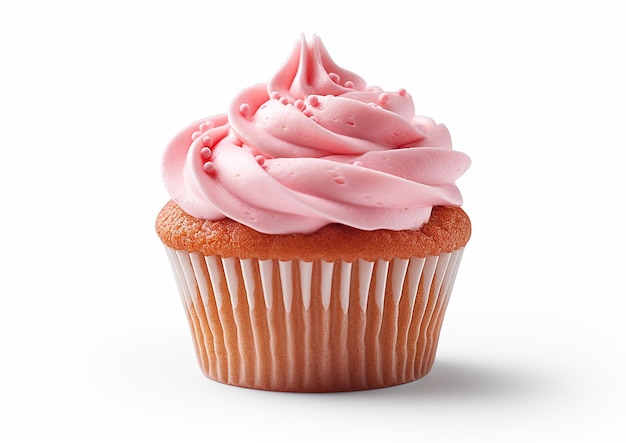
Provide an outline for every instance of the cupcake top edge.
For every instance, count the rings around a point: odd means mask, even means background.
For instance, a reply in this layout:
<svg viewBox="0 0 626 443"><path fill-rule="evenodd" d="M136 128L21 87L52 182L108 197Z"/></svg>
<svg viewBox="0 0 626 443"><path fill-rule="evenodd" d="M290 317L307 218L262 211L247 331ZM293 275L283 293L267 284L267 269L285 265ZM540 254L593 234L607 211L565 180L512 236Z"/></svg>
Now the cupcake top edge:
<svg viewBox="0 0 626 443"><path fill-rule="evenodd" d="M430 118L416 115L412 98L406 90L388 91L367 84L362 77L338 66L331 58L319 37L313 36L309 42L303 36L295 45L286 62L268 82L251 86L238 93L225 113L196 121L178 133L167 146L162 163L164 184L173 201L188 214L202 220L214 221L228 218L261 233L270 234L313 233L328 225L337 224L365 231L384 230L418 230L429 220L433 206L460 206L463 200L455 182L470 166L469 156L453 149L448 129Z"/></svg>

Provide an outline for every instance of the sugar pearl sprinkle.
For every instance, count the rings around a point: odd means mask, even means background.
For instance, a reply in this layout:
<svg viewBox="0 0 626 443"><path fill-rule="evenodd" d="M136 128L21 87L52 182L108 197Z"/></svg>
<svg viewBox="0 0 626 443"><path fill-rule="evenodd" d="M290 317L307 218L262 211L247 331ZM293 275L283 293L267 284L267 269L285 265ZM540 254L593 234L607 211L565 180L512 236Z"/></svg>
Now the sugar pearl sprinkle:
<svg viewBox="0 0 626 443"><path fill-rule="evenodd" d="M294 106L301 111L303 111L304 110L306 105L303 100L299 99L298 99L294 102Z"/></svg>
<svg viewBox="0 0 626 443"><path fill-rule="evenodd" d="M200 151L200 154L203 160L209 160L211 157L212 153L211 149L207 147L203 147Z"/></svg>
<svg viewBox="0 0 626 443"><path fill-rule="evenodd" d="M208 174L212 174L215 170L215 165L213 162L209 161L206 161L203 166L203 170Z"/></svg>
<svg viewBox="0 0 626 443"><path fill-rule="evenodd" d="M212 147L213 143L213 139L210 136L206 135L208 136L204 136L202 140L204 146L209 148Z"/></svg>
<svg viewBox="0 0 626 443"><path fill-rule="evenodd" d="M245 117L248 117L249 114L251 109L249 104L245 103L242 103L239 108L240 113Z"/></svg>
<svg viewBox="0 0 626 443"><path fill-rule="evenodd" d="M309 105L315 107L319 105L319 97L316 95L310 95L307 97L307 101Z"/></svg>

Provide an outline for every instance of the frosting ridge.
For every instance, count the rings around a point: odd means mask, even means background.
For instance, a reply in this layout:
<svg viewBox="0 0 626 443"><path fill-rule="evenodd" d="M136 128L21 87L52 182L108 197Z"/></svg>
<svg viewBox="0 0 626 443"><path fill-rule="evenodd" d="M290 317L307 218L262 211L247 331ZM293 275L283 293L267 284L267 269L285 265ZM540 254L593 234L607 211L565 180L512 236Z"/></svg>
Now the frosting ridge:
<svg viewBox="0 0 626 443"><path fill-rule="evenodd" d="M318 37L314 36L309 43L302 37L283 66L269 82L244 89L234 99L227 114L207 118L193 123L178 134L167 147L163 162L163 175L166 188L175 202L190 215L201 219L214 220L228 217L260 232L272 234L311 233L328 224L339 223L365 230L387 229L398 230L418 229L428 220L433 206L459 206L462 202L460 192L453 182L469 168L470 161L466 154L453 150L448 128L427 117L416 116L412 97L404 90L392 92L368 85L361 77L336 65Z"/></svg>

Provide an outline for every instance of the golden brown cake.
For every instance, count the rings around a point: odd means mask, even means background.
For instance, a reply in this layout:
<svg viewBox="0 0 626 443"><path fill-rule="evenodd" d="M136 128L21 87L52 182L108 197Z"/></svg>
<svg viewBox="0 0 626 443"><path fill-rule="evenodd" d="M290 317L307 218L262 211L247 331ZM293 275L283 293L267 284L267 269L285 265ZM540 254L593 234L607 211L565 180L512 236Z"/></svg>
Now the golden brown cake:
<svg viewBox="0 0 626 443"><path fill-rule="evenodd" d="M261 233L228 218L212 221L199 219L185 213L175 202L171 201L166 204L157 217L156 230L163 243L173 249L197 252L210 256L268 259L313 261L320 259L330 261L338 260L353 261L360 259L368 260L436 256L444 252L451 252L465 246L470 239L471 227L469 218L460 207L434 207L429 221L418 230L405 230L399 231L385 230L365 231L338 224L328 225L311 234L292 234L274 235Z"/></svg>

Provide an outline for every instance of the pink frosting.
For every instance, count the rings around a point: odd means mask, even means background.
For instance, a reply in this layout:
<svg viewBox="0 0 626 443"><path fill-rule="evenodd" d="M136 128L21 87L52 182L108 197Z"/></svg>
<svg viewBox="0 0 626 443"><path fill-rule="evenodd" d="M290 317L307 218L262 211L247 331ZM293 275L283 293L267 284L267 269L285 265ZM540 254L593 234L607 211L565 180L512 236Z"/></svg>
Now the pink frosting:
<svg viewBox="0 0 626 443"><path fill-rule="evenodd" d="M286 63L269 82L245 89L236 96L227 114L206 118L192 124L177 135L167 148L163 163L164 183L173 200L190 215L203 219L214 220L228 217L261 232L273 234L311 233L330 223L339 223L364 230L386 229L395 230L418 229L428 220L433 206L461 205L462 199L455 182L469 167L470 161L466 154L453 150L448 129L427 117L416 116L411 96L404 90L389 92L367 85L361 77L336 65L317 36L309 42L301 38Z"/></svg>

